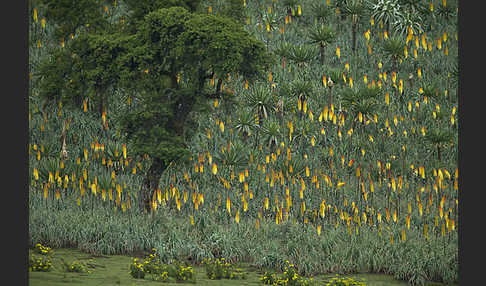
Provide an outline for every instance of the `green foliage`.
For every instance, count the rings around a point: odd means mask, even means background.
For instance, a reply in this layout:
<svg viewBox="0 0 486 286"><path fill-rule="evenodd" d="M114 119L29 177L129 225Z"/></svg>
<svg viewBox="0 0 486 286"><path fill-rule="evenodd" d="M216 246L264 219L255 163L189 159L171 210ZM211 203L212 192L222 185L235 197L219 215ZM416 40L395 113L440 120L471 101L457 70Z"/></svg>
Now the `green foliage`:
<svg viewBox="0 0 486 286"><path fill-rule="evenodd" d="M165 89L165 93L155 94L145 94L141 108L132 111L125 116L122 123L123 129L126 133L126 137L131 142L134 154L142 155L146 154L153 158L161 159L167 167L173 161L177 161L188 154L184 141L184 138L173 129L170 124L174 118L174 114L170 109L167 100L169 96L191 96L190 92L182 90Z"/></svg>
<svg viewBox="0 0 486 286"><path fill-rule="evenodd" d="M48 256L52 255L53 251L50 247L44 246L42 244L38 243L35 246L34 251L39 254L43 255Z"/></svg>
<svg viewBox="0 0 486 286"><path fill-rule="evenodd" d="M174 262L167 266L167 270L168 274L169 277L173 277L176 281L176 282L189 283L196 283L196 276L195 278L193 267L187 265L183 262L179 261L174 261Z"/></svg>
<svg viewBox="0 0 486 286"><path fill-rule="evenodd" d="M127 8L130 13L130 18L133 24L135 24L143 20L146 15L150 13L158 10L164 8L181 7L189 11L194 12L199 8L200 0L144 0L124 0L124 2L127 6Z"/></svg>
<svg viewBox="0 0 486 286"><path fill-rule="evenodd" d="M107 19L103 9L104 0L81 0L77 1L63 0L36 0L35 2L39 4L44 13L46 18L56 26L54 33L56 40L58 41L62 38L64 38L66 42L71 34L78 34L78 30L100 31L108 25Z"/></svg>
<svg viewBox="0 0 486 286"><path fill-rule="evenodd" d="M235 266L228 262L224 258L218 259L220 258L214 260L210 259L203 260L202 264L204 264L206 272L207 277L212 280L227 279L246 279L246 273L242 272L241 269L235 267Z"/></svg>
<svg viewBox="0 0 486 286"><path fill-rule="evenodd" d="M309 35L310 43L325 46L334 42L337 36L335 30L328 26L324 26L324 25L320 27L316 27L310 31Z"/></svg>
<svg viewBox="0 0 486 286"><path fill-rule="evenodd" d="M52 267L52 262L51 257L53 253L52 249L39 243L37 243L34 248L34 252L39 254L41 255L40 257L36 255L32 254L29 255L29 271L50 271Z"/></svg>
<svg viewBox="0 0 486 286"><path fill-rule="evenodd" d="M298 286L302 286L317 285L314 283L312 278L305 278L299 275L294 265L289 263L287 259L284 271L282 276L279 276L274 273L270 273L266 272L261 276L260 281L265 285L279 285Z"/></svg>
<svg viewBox="0 0 486 286"><path fill-rule="evenodd" d="M133 258L132 261L132 263L130 265L130 272L129 272L132 277L138 279L143 279L145 276L144 265L143 263L139 263L137 258Z"/></svg>
<svg viewBox="0 0 486 286"><path fill-rule="evenodd" d="M119 56L127 50L131 37L126 35L107 33L100 34L88 33L82 33L74 39L64 48L57 48L50 57L41 63L40 70L42 77L40 85L40 96L48 100L57 102L61 100L75 106L80 106L82 100L85 96L95 101L100 101L100 114L102 113L106 103L103 101L104 95L109 88L116 86L119 82Z"/></svg>
<svg viewBox="0 0 486 286"><path fill-rule="evenodd" d="M246 20L246 12L243 5L243 0L224 0L225 4L222 9L217 11L218 14L223 15L234 20L234 21L243 25L245 24Z"/></svg>
<svg viewBox="0 0 486 286"><path fill-rule="evenodd" d="M185 23L185 31L181 33L178 42L177 52L185 66L185 70L192 70L199 82L201 79L195 71L202 70L203 74L213 74L217 78L226 78L228 73L235 73L239 74L245 78L252 80L261 76L265 66L269 63L269 59L266 55L265 49L262 43L252 37L239 25L229 19L215 15L196 14Z"/></svg>
<svg viewBox="0 0 486 286"><path fill-rule="evenodd" d="M152 280L162 282L168 282L169 276L167 270L167 265L161 264L157 251L154 247L151 252L142 262L138 263L138 258L132 258L132 261L130 265L130 275L134 278L141 279L145 278L146 274L150 274Z"/></svg>
<svg viewBox="0 0 486 286"><path fill-rule="evenodd" d="M377 23L383 23L385 29L390 30L390 28L393 28L393 24L398 21L403 17L398 0L378 0L372 2L371 5L372 16Z"/></svg>
<svg viewBox="0 0 486 286"><path fill-rule="evenodd" d="M91 273L91 270L88 270L87 266L83 263L78 261L73 261L70 263L64 262L63 260L62 264L62 268L67 272L82 273Z"/></svg>

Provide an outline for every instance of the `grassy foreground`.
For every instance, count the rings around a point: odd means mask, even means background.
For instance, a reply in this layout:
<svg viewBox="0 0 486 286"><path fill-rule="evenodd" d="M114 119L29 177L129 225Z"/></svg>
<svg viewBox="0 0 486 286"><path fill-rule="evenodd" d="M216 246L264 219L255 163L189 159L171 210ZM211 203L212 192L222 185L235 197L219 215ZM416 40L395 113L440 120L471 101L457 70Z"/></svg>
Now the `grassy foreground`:
<svg viewBox="0 0 486 286"><path fill-rule="evenodd" d="M163 283L147 279L134 279L129 274L130 256L118 255L103 255L97 256L82 252L76 249L55 249L52 256L53 268L48 272L29 272L29 285L33 286L38 285L73 285L162 285L182 285L179 283ZM204 267L198 266L194 267L196 278L196 285L262 285L259 280L262 272L248 266L240 265L248 274L247 279L243 280L210 280L206 276ZM376 274L354 274L356 275L348 275L356 280L364 279L368 286L382 286L389 285L394 286L407 285L406 282L394 279L392 275ZM77 261L87 263L93 267L90 274L65 272L61 266L62 260L68 262ZM324 282L335 276L332 274L314 276L314 281ZM444 285L439 283L428 283L427 286L433 286Z"/></svg>

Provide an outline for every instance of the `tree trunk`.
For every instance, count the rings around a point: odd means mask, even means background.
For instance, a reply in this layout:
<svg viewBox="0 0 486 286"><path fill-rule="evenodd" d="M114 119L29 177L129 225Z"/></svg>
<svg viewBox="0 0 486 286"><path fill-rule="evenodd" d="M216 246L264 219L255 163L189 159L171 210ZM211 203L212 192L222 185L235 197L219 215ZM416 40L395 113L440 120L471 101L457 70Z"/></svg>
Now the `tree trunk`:
<svg viewBox="0 0 486 286"><path fill-rule="evenodd" d="M440 144L437 144L437 148L438 160L440 163L441 159Z"/></svg>
<svg viewBox="0 0 486 286"><path fill-rule="evenodd" d="M104 96L103 94L99 94L100 100L99 109L100 115L102 115L104 110L105 103L104 103L105 101Z"/></svg>
<svg viewBox="0 0 486 286"><path fill-rule="evenodd" d="M221 92L222 83L223 83L222 79L218 79L216 87L216 93L219 97L219 95Z"/></svg>
<svg viewBox="0 0 486 286"><path fill-rule="evenodd" d="M147 213L151 212L152 208L151 204L153 196L158 187L159 182L162 174L167 167L163 161L159 159L154 158L150 167L145 177L140 194L141 210L142 212L146 211Z"/></svg>
<svg viewBox="0 0 486 286"><path fill-rule="evenodd" d="M355 20L355 18L353 14L352 31L352 46L353 54L356 54L356 42L357 24L357 16Z"/></svg>
<svg viewBox="0 0 486 286"><path fill-rule="evenodd" d="M324 65L325 55L325 47L322 43L320 44L321 64Z"/></svg>

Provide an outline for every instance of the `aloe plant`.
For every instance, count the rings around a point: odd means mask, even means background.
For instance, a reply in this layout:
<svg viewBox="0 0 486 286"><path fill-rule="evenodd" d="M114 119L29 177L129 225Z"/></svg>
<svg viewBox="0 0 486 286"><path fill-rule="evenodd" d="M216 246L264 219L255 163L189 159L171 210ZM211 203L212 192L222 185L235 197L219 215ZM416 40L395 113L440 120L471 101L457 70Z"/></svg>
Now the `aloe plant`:
<svg viewBox="0 0 486 286"><path fill-rule="evenodd" d="M337 36L337 35L334 29L327 26L323 26L317 27L317 26L309 32L309 41L311 44L315 44L319 46L320 50L320 60L322 65L324 65L325 61L325 48L336 40Z"/></svg>

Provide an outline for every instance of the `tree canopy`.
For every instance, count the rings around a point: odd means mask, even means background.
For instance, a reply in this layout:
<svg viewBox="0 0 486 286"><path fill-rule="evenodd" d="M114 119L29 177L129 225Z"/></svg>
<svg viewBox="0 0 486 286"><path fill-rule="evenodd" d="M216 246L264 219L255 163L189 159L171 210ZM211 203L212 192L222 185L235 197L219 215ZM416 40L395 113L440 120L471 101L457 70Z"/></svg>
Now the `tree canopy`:
<svg viewBox="0 0 486 286"><path fill-rule="evenodd" d="M146 15L135 36L133 48L124 55L121 64L121 78L124 86L141 93L144 99L141 108L133 111L125 117L124 130L135 149L141 154L149 154L154 162L148 173L145 184L146 194L157 187L160 176L169 163L185 156L188 152L186 148L184 127L188 117L195 107L209 98L220 95L219 84L215 93L208 89L206 82L212 78L217 78L220 83L229 73L238 74L251 80L260 76L269 60L262 43L251 37L241 26L225 16L192 13L182 7L161 8ZM150 196L146 195L145 202L149 201Z"/></svg>
<svg viewBox="0 0 486 286"><path fill-rule="evenodd" d="M207 99L222 96L221 84L230 74L251 81L260 77L271 60L263 44L254 38L234 19L222 14L206 14L196 13L199 1L178 0L140 1L125 1L135 25L125 30L112 24L109 29L85 31L72 39L64 46L54 49L49 59L42 63L41 73L42 77L40 93L45 99L62 100L78 104L84 97L99 103L99 112L103 114L106 103L106 92L111 89L118 89L141 98L136 108L122 116L122 129L136 155L148 155L152 162L145 179L142 197L146 210L150 210L150 194L155 189L164 170L171 162L186 158L190 155L185 142L188 136L184 128L192 112L204 105ZM73 5L63 2L63 5L48 7L53 11L69 10ZM207 84L210 79L219 81L215 90ZM84 0L83 5L95 4L96 0Z"/></svg>

